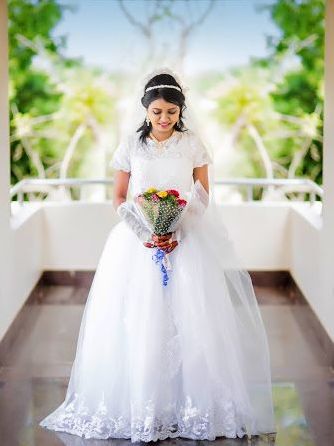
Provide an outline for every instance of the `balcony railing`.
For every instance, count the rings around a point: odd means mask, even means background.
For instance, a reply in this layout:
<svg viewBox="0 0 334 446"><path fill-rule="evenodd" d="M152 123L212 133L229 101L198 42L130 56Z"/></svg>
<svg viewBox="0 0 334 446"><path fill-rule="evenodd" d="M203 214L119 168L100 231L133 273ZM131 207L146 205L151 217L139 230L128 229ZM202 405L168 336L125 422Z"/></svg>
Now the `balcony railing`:
<svg viewBox="0 0 334 446"><path fill-rule="evenodd" d="M246 201L254 201L254 187L260 187L264 189L272 188L279 189L285 194L298 193L308 193L310 203L313 204L319 196L321 201L323 195L323 188L311 180L302 178L290 179L277 179L255 178L230 178L230 179L215 180L215 185L222 186L233 186L239 188L246 188ZM105 185L103 186L113 185L114 179L79 179L69 178L67 179L25 179L20 181L10 189L10 196L12 201L16 195L18 203L23 205L25 193L49 193L56 188L63 188L67 189L75 187L79 190L79 198L80 200L82 187L90 185Z"/></svg>

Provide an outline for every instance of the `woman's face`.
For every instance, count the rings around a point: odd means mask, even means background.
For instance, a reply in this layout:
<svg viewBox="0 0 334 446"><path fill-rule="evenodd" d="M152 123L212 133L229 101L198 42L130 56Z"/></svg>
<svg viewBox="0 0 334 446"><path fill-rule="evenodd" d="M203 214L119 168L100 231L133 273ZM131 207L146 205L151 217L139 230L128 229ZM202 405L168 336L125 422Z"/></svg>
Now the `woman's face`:
<svg viewBox="0 0 334 446"><path fill-rule="evenodd" d="M152 126L152 130L159 133L170 133L174 125L178 122L180 113L180 107L172 103L168 102L161 98L159 98L151 102L147 110L147 114L151 122Z"/></svg>

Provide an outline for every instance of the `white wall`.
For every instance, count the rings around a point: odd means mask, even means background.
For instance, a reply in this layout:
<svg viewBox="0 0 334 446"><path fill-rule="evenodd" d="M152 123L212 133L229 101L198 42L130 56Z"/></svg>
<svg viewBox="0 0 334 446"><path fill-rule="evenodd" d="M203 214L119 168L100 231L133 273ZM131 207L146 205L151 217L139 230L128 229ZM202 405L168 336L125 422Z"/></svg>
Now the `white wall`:
<svg viewBox="0 0 334 446"><path fill-rule="evenodd" d="M230 237L234 241L236 250L245 267L250 270L260 270L264 271L279 270L289 270L290 248L290 231L289 227L291 204L287 203L270 202L250 202L248 203L229 205L227 204L222 206L222 212Z"/></svg>
<svg viewBox="0 0 334 446"><path fill-rule="evenodd" d="M12 224L7 234L6 244L1 246L0 257L0 266L1 272L5 272L6 277L2 277L1 286L0 339L2 339L5 333L36 284L41 274L42 268L42 258L44 241L43 224L43 214L41 210L32 213L18 224Z"/></svg>
<svg viewBox="0 0 334 446"><path fill-rule="evenodd" d="M105 241L108 234L112 227L119 219L110 203L88 203L76 202L71 204L53 203L46 203L43 207L46 237L44 251L43 269L48 270L80 269L87 270L95 269ZM229 233L240 256L245 262L249 269L269 270L288 269L290 244L289 239L289 204L250 204L237 205L222 205L221 211Z"/></svg>
<svg viewBox="0 0 334 446"><path fill-rule="evenodd" d="M321 222L313 222L312 219L306 219L302 212L296 209L291 213L290 228L290 238L291 242L290 249L290 272L295 281L299 286L310 305L321 321L321 309L319 305L320 289L322 280L321 267L321 247L320 243L322 226ZM330 333L331 331L331 325L325 326Z"/></svg>
<svg viewBox="0 0 334 446"><path fill-rule="evenodd" d="M45 243L43 255L43 270L94 270L96 266L108 234L115 223L119 221L119 217L114 210L111 203L91 203L74 202L70 203L46 203L43 207L43 215L45 223Z"/></svg>

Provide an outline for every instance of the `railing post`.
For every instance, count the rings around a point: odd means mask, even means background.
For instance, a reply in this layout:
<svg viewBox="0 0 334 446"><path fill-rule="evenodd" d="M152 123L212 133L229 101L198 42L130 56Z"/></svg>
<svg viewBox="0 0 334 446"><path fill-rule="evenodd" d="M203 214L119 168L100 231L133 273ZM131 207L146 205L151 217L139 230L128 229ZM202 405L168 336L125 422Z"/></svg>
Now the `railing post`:
<svg viewBox="0 0 334 446"><path fill-rule="evenodd" d="M20 189L17 194L18 198L19 205L22 206L24 201L24 191L23 193L22 189Z"/></svg>
<svg viewBox="0 0 334 446"><path fill-rule="evenodd" d="M247 201L253 201L253 185L247 185Z"/></svg>

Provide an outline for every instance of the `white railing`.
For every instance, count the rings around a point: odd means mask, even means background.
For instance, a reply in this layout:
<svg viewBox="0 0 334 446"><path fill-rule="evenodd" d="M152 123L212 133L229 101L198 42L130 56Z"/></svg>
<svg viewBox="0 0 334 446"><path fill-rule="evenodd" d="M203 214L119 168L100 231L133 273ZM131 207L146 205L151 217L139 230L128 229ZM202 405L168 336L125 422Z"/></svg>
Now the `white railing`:
<svg viewBox="0 0 334 446"><path fill-rule="evenodd" d="M321 199L323 195L323 188L311 180L302 178L290 179L277 179L255 178L229 178L231 179L216 180L214 185L219 185L234 186L239 188L246 187L246 201L254 201L254 187L261 187L265 189L272 187L282 189L284 193L291 193L298 192L309 193L311 205L315 202L317 195ZM49 193L52 189L61 187L66 189L73 187L79 188L79 197L82 186L93 185L103 185L105 186L114 184L114 179L81 179L70 178L66 179L26 179L22 180L13 186L10 190L11 201L17 195L17 200L21 205L24 201L24 193Z"/></svg>

